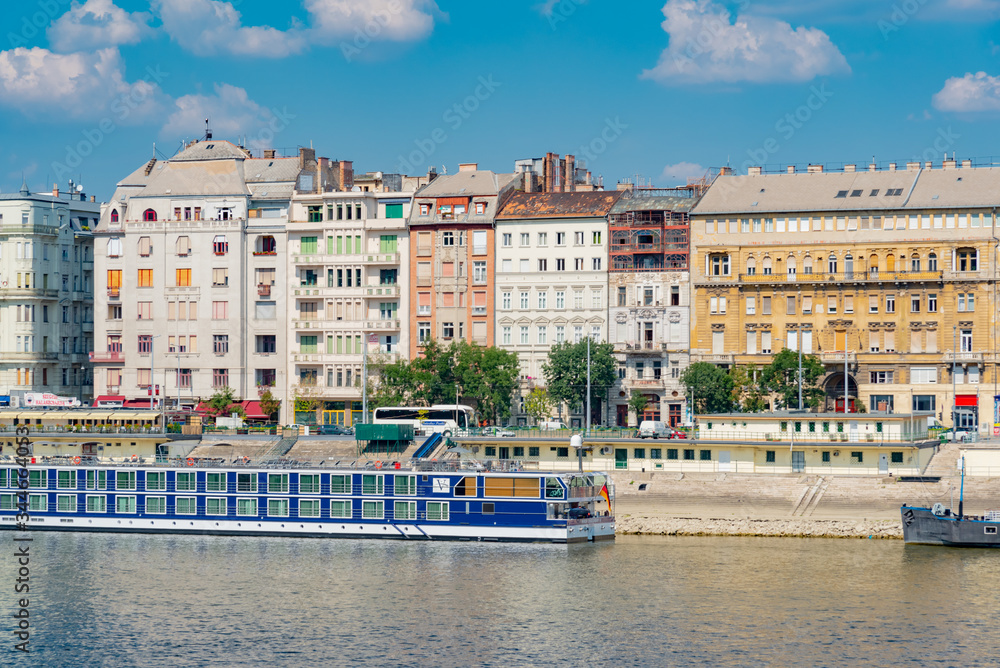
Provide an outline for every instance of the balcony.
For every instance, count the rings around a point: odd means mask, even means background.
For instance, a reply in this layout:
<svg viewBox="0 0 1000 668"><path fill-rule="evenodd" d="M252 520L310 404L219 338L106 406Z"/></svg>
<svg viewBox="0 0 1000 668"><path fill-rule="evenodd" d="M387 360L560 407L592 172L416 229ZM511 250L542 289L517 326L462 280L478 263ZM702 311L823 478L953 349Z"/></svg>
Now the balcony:
<svg viewBox="0 0 1000 668"><path fill-rule="evenodd" d="M738 274L738 282L745 284L765 284L786 283L805 284L828 283L847 283L851 284L895 282L895 283L912 282L941 281L944 277L944 272L940 271L859 271L844 273L798 273L794 274L782 273L770 273ZM720 279L732 278L711 276L707 278L709 282L716 282ZM964 274L976 272L958 272Z"/></svg>
<svg viewBox="0 0 1000 668"><path fill-rule="evenodd" d="M107 292L109 300L119 301L121 297L121 293L120 288L108 288Z"/></svg>
<svg viewBox="0 0 1000 668"><path fill-rule="evenodd" d="M398 265L400 262L400 253L380 253L378 254L366 254L363 260L363 264L368 265Z"/></svg>
<svg viewBox="0 0 1000 668"><path fill-rule="evenodd" d="M272 286L268 284L258 284L257 288L258 296L263 297L270 297L272 290Z"/></svg>
<svg viewBox="0 0 1000 668"><path fill-rule="evenodd" d="M377 297L381 298L388 297L400 297L400 289L398 285L382 285L378 286L365 288L365 297Z"/></svg>
<svg viewBox="0 0 1000 668"><path fill-rule="evenodd" d="M364 322L365 330L397 331L400 330L401 325L401 321L397 319L381 319L377 320Z"/></svg>
<svg viewBox="0 0 1000 668"><path fill-rule="evenodd" d="M945 358L948 363L965 364L980 364L984 362L985 354L981 352L949 352L945 354Z"/></svg>
<svg viewBox="0 0 1000 668"><path fill-rule="evenodd" d="M701 361L716 364L733 364L735 360L735 354L699 354L691 353L691 363Z"/></svg>
<svg viewBox="0 0 1000 668"><path fill-rule="evenodd" d="M83 322L82 327L83 332L88 333L92 333L94 330L94 322Z"/></svg>
<svg viewBox="0 0 1000 668"><path fill-rule="evenodd" d="M174 286L172 287L166 287L164 292L168 295L179 296L198 296L200 292L200 288L195 286Z"/></svg>
<svg viewBox="0 0 1000 668"><path fill-rule="evenodd" d="M4 361L11 362L35 362L58 361L59 357L58 353L52 352L16 352L12 353L4 353L3 357Z"/></svg>
<svg viewBox="0 0 1000 668"><path fill-rule="evenodd" d="M28 288L10 287L8 288L0 288L0 298L9 298L48 299L58 299L58 291L54 290L39 288Z"/></svg>
<svg viewBox="0 0 1000 668"><path fill-rule="evenodd" d="M106 352L94 351L89 353L89 361L96 363L124 363L124 355L122 351L112 352Z"/></svg>
<svg viewBox="0 0 1000 668"><path fill-rule="evenodd" d="M633 388L658 389L662 389L665 388L665 381L664 377L659 379L631 379L627 381L629 386Z"/></svg>
<svg viewBox="0 0 1000 668"><path fill-rule="evenodd" d="M835 352L823 352L819 353L820 361L825 364L834 364L838 363L843 364L845 361L845 354L843 351ZM857 352L849 352L847 355L847 362L853 364L857 362Z"/></svg>
<svg viewBox="0 0 1000 668"><path fill-rule="evenodd" d="M614 352L619 353L635 353L657 354L668 350L668 344L663 342L644 341L646 342L627 341L629 342L618 342L614 343Z"/></svg>

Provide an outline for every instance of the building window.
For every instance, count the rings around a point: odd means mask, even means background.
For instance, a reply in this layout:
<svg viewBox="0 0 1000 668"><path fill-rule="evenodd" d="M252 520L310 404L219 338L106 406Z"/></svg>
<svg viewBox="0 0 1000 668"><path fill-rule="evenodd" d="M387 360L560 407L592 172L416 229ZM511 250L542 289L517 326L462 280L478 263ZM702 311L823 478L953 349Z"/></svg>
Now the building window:
<svg viewBox="0 0 1000 668"><path fill-rule="evenodd" d="M504 326L501 328L502 336L502 344L506 345L510 345L512 342L512 328L509 326Z"/></svg>
<svg viewBox="0 0 1000 668"><path fill-rule="evenodd" d="M911 295L911 313L920 313L921 300L920 295Z"/></svg>
<svg viewBox="0 0 1000 668"><path fill-rule="evenodd" d="M539 291L537 294L537 301L539 309L547 309L547 291Z"/></svg>
<svg viewBox="0 0 1000 668"><path fill-rule="evenodd" d="M774 450L766 450L765 453L765 463L775 463L776 459Z"/></svg>
<svg viewBox="0 0 1000 668"><path fill-rule="evenodd" d="M454 338L454 322L444 322L442 325L442 334L443 338L448 339Z"/></svg>
<svg viewBox="0 0 1000 668"><path fill-rule="evenodd" d="M870 382L873 384L892 384L894 381L894 371L870 371Z"/></svg>
<svg viewBox="0 0 1000 668"><path fill-rule="evenodd" d="M157 222L157 216L156 212L152 209L146 209L143 214L143 222Z"/></svg>
<svg viewBox="0 0 1000 668"><path fill-rule="evenodd" d="M229 351L229 346L228 335L213 335L213 353L217 355L227 354Z"/></svg>
<svg viewBox="0 0 1000 668"><path fill-rule="evenodd" d="M560 272L565 271L565 258L556 258L556 270Z"/></svg>
<svg viewBox="0 0 1000 668"><path fill-rule="evenodd" d="M474 284L485 284L487 281L487 263L484 261L475 261L473 264L473 280Z"/></svg>
<svg viewBox="0 0 1000 668"><path fill-rule="evenodd" d="M176 285L178 287L191 287L191 271L190 267L185 269L176 269L175 273Z"/></svg>
<svg viewBox="0 0 1000 668"><path fill-rule="evenodd" d="M978 254L977 250L965 248L967 249L959 249L956 254L957 266L958 271L978 271Z"/></svg>
<svg viewBox="0 0 1000 668"><path fill-rule="evenodd" d="M431 328L430 323L426 322L419 322L418 325L418 343L426 343L431 337Z"/></svg>
<svg viewBox="0 0 1000 668"><path fill-rule="evenodd" d="M178 387L185 388L191 388L191 369L177 369L176 374L176 383Z"/></svg>
<svg viewBox="0 0 1000 668"><path fill-rule="evenodd" d="M228 242L225 235L216 235L213 240L213 253L216 255L224 255L228 253Z"/></svg>
<svg viewBox="0 0 1000 668"><path fill-rule="evenodd" d="M728 255L712 254L710 257L710 271L712 276L730 276L730 259Z"/></svg>
<svg viewBox="0 0 1000 668"><path fill-rule="evenodd" d="M971 312L975 310L975 298L974 293L959 293L958 295L957 308L958 312Z"/></svg>
<svg viewBox="0 0 1000 668"><path fill-rule="evenodd" d="M938 259L936 254L932 252L928 257L928 271L938 271Z"/></svg>
<svg viewBox="0 0 1000 668"><path fill-rule="evenodd" d="M886 313L895 313L895 296L885 296L885 309Z"/></svg>

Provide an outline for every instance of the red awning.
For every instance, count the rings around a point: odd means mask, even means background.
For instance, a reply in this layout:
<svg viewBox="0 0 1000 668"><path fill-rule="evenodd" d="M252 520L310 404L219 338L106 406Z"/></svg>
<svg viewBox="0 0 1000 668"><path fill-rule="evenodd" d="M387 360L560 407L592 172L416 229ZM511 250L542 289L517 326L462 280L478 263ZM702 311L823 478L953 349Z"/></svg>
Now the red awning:
<svg viewBox="0 0 1000 668"><path fill-rule="evenodd" d="M151 409L151 402L149 399L130 399L124 401L123 406L124 408L135 409ZM155 408L158 402L154 402L152 405Z"/></svg>
<svg viewBox="0 0 1000 668"><path fill-rule="evenodd" d="M267 419L270 417L262 412L259 401L244 400L238 404L243 408L246 419ZM194 412L201 414L206 414L209 410L205 402L201 402L196 407ZM228 415L223 415L223 417L228 417Z"/></svg>
<svg viewBox="0 0 1000 668"><path fill-rule="evenodd" d="M956 406L963 406L967 407L971 406L973 407L978 405L978 395L956 395Z"/></svg>

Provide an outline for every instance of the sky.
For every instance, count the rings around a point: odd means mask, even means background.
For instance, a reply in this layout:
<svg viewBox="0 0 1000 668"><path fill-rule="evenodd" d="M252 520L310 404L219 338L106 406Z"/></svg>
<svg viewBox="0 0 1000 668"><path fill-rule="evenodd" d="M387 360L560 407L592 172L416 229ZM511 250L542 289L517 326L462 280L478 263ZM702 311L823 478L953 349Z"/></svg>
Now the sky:
<svg viewBox="0 0 1000 668"><path fill-rule="evenodd" d="M628 0L508 0L504 2L432 0L21 0L0 4L0 193L19 189L23 175L32 191L46 191L73 178L100 201L110 199L115 183L154 156L170 158L186 141L202 137L208 117L215 137L290 154L311 144L320 156L353 161L355 170L425 174L429 166L452 174L463 161L508 173L517 159L543 156L547 151L576 155L609 189L626 178L666 188L727 165L745 173L747 166L829 165L941 160L946 154L987 164L1000 157L1000 0Z"/></svg>

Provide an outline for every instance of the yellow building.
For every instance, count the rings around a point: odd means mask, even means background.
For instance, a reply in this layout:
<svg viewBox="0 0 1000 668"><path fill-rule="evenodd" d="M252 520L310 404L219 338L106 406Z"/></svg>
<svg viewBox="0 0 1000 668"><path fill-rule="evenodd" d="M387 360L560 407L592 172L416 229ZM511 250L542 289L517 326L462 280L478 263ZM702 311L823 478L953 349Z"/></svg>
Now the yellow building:
<svg viewBox="0 0 1000 668"><path fill-rule="evenodd" d="M932 411L948 425L955 404L959 426L974 427L981 421L984 433L991 424L997 351L996 318L996 207L1000 200L1000 168L973 168L970 163L947 160L940 166L910 162L904 168L856 170L851 164L834 173L813 165L806 171L765 174L757 167L742 177L723 171L692 213L692 362L707 361L726 366L768 364L773 353L787 348L817 355L829 371L820 381L827 394L823 410L843 410L845 354L848 362L847 391L854 410L899 412Z"/></svg>

